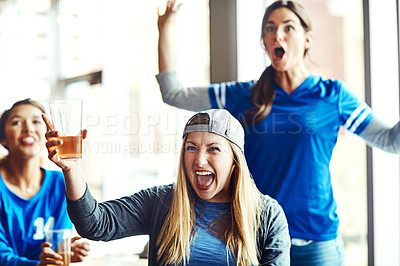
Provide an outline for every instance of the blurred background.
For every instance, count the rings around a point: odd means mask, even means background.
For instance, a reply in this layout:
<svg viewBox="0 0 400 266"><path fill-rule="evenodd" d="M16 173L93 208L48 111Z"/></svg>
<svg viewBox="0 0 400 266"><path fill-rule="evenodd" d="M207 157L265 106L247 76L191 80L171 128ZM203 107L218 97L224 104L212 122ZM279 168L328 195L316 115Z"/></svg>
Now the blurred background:
<svg viewBox="0 0 400 266"><path fill-rule="evenodd" d="M84 158L81 163L92 192L100 201L128 195L147 187L174 182L183 126L192 113L171 107L163 103L155 77L158 73L157 48L157 15L165 6L165 0L138 1L131 0L0 0L0 111L8 108L15 101L30 97L46 104L52 99L80 98L84 100L84 127L88 129L88 137L84 144ZM299 0L311 13L315 35L314 44L310 51L308 65L312 72L326 77L344 80L357 95L368 102L383 121L393 125L399 118L398 2L394 0ZM366 147L362 139L341 130L331 163L332 177L341 222L340 229L345 243L346 265L400 265L399 180L399 160L397 155L391 155ZM260 35L262 16L270 0L184 0L177 22L177 37L178 71L184 85L199 85L222 81L257 79L269 62L261 46ZM127 263L134 263L148 240L147 236L139 236L106 243L92 243L91 258L99 264L104 255L117 256ZM49 161L46 167L56 169Z"/></svg>

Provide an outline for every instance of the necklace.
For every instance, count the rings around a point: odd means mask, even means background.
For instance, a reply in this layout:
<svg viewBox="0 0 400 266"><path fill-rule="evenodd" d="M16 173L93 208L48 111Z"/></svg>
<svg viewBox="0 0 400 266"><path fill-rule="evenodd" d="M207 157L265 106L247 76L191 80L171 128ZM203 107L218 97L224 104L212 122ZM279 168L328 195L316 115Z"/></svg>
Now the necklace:
<svg viewBox="0 0 400 266"><path fill-rule="evenodd" d="M26 188L22 188L21 185L18 185L18 181L17 183L14 178L11 178L14 176L8 168L5 167L3 168L4 172L3 179L7 182L6 183L18 190L22 192L19 193L23 193L26 194L30 196L37 192L37 186L33 183L35 182L29 182L28 186ZM5 180L4 178L5 176L6 178Z"/></svg>

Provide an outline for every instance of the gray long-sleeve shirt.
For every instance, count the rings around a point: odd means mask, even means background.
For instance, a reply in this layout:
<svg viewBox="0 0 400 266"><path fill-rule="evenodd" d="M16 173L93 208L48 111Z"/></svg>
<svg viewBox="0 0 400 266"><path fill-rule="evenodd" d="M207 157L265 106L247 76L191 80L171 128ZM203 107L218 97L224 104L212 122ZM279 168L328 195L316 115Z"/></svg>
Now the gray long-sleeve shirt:
<svg viewBox="0 0 400 266"><path fill-rule="evenodd" d="M129 236L148 234L150 239L149 244L149 265L162 265L157 259L157 239L170 207L172 200L174 188L173 184L169 185L159 186L143 190L130 196L123 197L119 199L98 203L92 196L88 188L83 197L76 201L67 200L69 214L77 230L80 235L89 239L107 241L118 239ZM261 265L289 265L289 257L290 241L286 219L282 209L276 201L268 196L264 196L265 202L265 215L262 220L262 225L259 230L258 241L258 248L260 256L259 260Z"/></svg>

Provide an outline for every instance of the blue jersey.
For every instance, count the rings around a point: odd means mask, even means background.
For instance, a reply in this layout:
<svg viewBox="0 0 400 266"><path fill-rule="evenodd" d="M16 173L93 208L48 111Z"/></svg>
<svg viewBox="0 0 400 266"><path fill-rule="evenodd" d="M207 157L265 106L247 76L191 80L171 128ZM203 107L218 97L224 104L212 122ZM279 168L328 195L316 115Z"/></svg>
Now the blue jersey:
<svg viewBox="0 0 400 266"><path fill-rule="evenodd" d="M314 240L327 240L336 238L337 234L339 221L336 211L337 206L333 196L329 165L334 147L337 141L338 131L341 126L356 134L360 134L372 119L371 108L352 94L343 82L335 80L325 79L311 74L291 95L286 92L275 82L274 86L276 93L270 114L262 121L252 126L245 126L245 153L249 168L260 191L276 199L283 208L287 218L291 237ZM209 91L211 102L213 108L225 108L241 121L244 112L253 107L250 91L255 81L215 84L210 86Z"/></svg>
<svg viewBox="0 0 400 266"><path fill-rule="evenodd" d="M44 230L53 228L57 229L66 228L72 228L72 224L67 213L65 191L65 185L63 176L61 172L44 170L45 172L43 183L40 189L36 195L30 199L26 200L21 198L12 192L5 184L0 174L0 215L1 219L0 228L0 265L36 265L39 261L39 256L41 252L41 243L45 242Z"/></svg>

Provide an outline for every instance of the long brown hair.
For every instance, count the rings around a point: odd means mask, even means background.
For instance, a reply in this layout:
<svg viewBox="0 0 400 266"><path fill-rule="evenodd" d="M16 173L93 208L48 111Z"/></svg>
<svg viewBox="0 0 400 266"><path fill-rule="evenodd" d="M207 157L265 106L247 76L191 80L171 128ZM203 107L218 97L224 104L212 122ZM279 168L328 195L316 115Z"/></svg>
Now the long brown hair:
<svg viewBox="0 0 400 266"><path fill-rule="evenodd" d="M232 197L230 211L219 220L214 223L211 229L216 236L226 243L226 249L233 251L236 260L238 265L258 265L259 253L257 246L257 231L259 230L264 209L262 195L259 191L250 175L243 153L239 147L229 141L230 146L233 152L235 165L231 180ZM184 164L184 150L187 134L184 139L181 150L179 170L172 203L157 240L158 250L158 258L162 264L176 264L183 263L184 265L190 260L190 242L192 241L195 231L194 191L187 179ZM201 113L196 115L189 123L192 124L208 124L208 114Z"/></svg>
<svg viewBox="0 0 400 266"><path fill-rule="evenodd" d="M271 64L264 71L255 85L251 88L251 96L254 107L246 111L243 122L247 125L253 125L260 122L268 115L271 110L275 95L275 90L273 86L274 82L275 71ZM279 0L271 4L266 10L263 18L261 32L261 39L263 39L265 35L265 27L271 13L278 8L286 8L293 12L298 17L305 32L312 31L311 19L308 13L303 6L296 2L292 1ZM305 49L304 53L304 57L307 55L308 49Z"/></svg>

